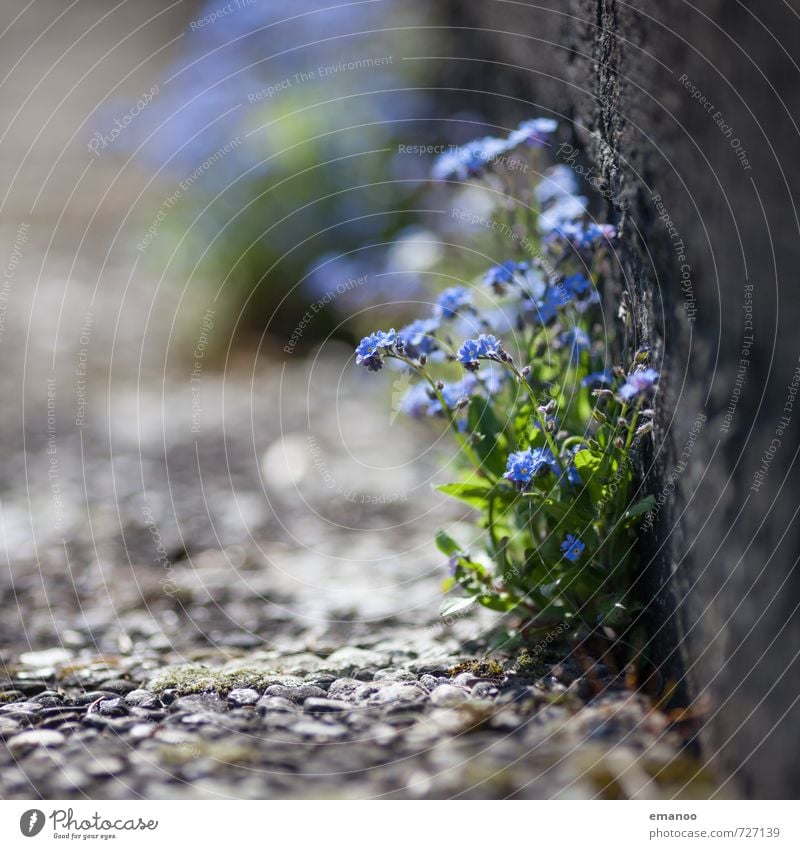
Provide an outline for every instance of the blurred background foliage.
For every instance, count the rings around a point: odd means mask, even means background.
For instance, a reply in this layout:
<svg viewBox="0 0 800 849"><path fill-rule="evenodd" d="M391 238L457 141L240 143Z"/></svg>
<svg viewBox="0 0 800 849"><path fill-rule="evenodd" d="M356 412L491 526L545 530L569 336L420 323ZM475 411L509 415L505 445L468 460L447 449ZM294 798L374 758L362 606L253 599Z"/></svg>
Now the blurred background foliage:
<svg viewBox="0 0 800 849"><path fill-rule="evenodd" d="M402 145L452 144L508 128L532 111L522 102L503 101L509 119L498 126L482 117L497 109L488 90L480 93L481 68L469 69L440 59L470 32L445 25L458 15L452 3L434 5L396 0L368 0L319 8L319 0L229 0L209 0L196 6L182 36L175 42L156 94L129 124L115 148L152 175L157 205L143 214L138 232L153 231L140 250L153 275L183 284L201 302L215 304L217 330L212 339L219 355L233 335L239 343L265 331L282 348L314 300L327 297L330 307L320 311L298 339L298 351L329 334L350 339L371 324L366 310L373 304L399 300L398 321L419 312L419 301L429 301L431 293L507 258L491 252L492 239L485 230L447 221L452 206L486 212L492 204L482 189L464 188L454 197L427 183L432 156L404 153ZM108 126L110 116L130 113L135 104L117 99L98 112L98 125ZM469 247L468 251L446 249L447 242Z"/></svg>

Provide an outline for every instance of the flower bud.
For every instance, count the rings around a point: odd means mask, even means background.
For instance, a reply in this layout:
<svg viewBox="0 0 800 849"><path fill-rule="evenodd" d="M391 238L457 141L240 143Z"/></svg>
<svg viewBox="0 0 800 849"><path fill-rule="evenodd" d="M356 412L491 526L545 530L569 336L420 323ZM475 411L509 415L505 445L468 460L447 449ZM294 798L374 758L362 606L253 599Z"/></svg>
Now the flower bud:
<svg viewBox="0 0 800 849"><path fill-rule="evenodd" d="M531 371L531 370L530 366L525 366L521 371L522 377L526 378L530 375Z"/></svg>
<svg viewBox="0 0 800 849"><path fill-rule="evenodd" d="M617 419L617 426L624 429L628 427L629 423L625 418L621 417Z"/></svg>
<svg viewBox="0 0 800 849"><path fill-rule="evenodd" d="M602 413L598 408L592 408L592 418L596 421L602 424L606 424L608 420L604 413Z"/></svg>
<svg viewBox="0 0 800 849"><path fill-rule="evenodd" d="M642 436L652 432L653 428L653 422L649 421L638 428L635 432L637 436Z"/></svg>
<svg viewBox="0 0 800 849"><path fill-rule="evenodd" d="M427 362L427 356L423 353L421 353L419 357L419 365L421 366L425 366Z"/></svg>
<svg viewBox="0 0 800 849"><path fill-rule="evenodd" d="M444 382L440 380L439 379L436 383L436 389L440 391L443 390L444 386Z"/></svg>
<svg viewBox="0 0 800 849"><path fill-rule="evenodd" d="M613 369L614 375L619 378L623 378L627 377L626 371L619 366L614 366Z"/></svg>
<svg viewBox="0 0 800 849"><path fill-rule="evenodd" d="M616 447L621 450L625 448L625 443L623 439L619 436L615 438L614 443L615 447Z"/></svg>
<svg viewBox="0 0 800 849"><path fill-rule="evenodd" d="M647 409L640 411L640 416L647 418L651 418L655 415L655 411L652 409Z"/></svg>
<svg viewBox="0 0 800 849"><path fill-rule="evenodd" d="M604 389L592 389L592 395L596 397L614 397L614 394L612 390Z"/></svg>

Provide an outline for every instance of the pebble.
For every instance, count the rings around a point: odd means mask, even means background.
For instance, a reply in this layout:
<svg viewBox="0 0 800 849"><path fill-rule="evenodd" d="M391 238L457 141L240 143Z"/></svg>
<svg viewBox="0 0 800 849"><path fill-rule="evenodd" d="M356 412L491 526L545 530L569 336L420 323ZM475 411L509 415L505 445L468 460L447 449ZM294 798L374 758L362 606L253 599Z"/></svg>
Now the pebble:
<svg viewBox="0 0 800 849"><path fill-rule="evenodd" d="M60 705L63 703L63 699L61 695L54 691L47 690L33 697L31 700L46 707L51 707Z"/></svg>
<svg viewBox="0 0 800 849"><path fill-rule="evenodd" d="M349 732L345 726L338 724L325 723L312 720L301 720L290 727L293 732L302 736L311 737L322 740L334 740L341 739L348 736Z"/></svg>
<svg viewBox="0 0 800 849"><path fill-rule="evenodd" d="M298 710L296 703L288 699L277 696L263 696L257 702L256 707L263 712L281 712L296 713Z"/></svg>
<svg viewBox="0 0 800 849"><path fill-rule="evenodd" d="M347 702L343 701L321 698L312 697L306 699L303 703L304 710L309 713L323 713L338 712L347 710L351 707Z"/></svg>
<svg viewBox="0 0 800 849"><path fill-rule="evenodd" d="M354 697L359 688L362 686L362 682L353 678L340 678L331 683L327 691L328 695L333 698L342 699L346 700Z"/></svg>
<svg viewBox="0 0 800 849"><path fill-rule="evenodd" d="M137 690L137 685L130 681L123 679L113 679L111 680L103 681L102 686L104 690L121 695L125 695L129 693Z"/></svg>
<svg viewBox="0 0 800 849"><path fill-rule="evenodd" d="M73 657L72 651L61 648L51 648L46 650L27 652L21 654L19 658L20 662L24 665L36 669L49 668L68 661Z"/></svg>
<svg viewBox="0 0 800 849"><path fill-rule="evenodd" d="M37 730L24 731L16 735L7 740L8 748L13 752L15 752L29 748L58 746L64 743L66 739L62 733L54 730Z"/></svg>
<svg viewBox="0 0 800 849"><path fill-rule="evenodd" d="M109 691L89 691L80 693L73 697L72 702L76 705L88 705L101 699L114 697L116 695Z"/></svg>
<svg viewBox="0 0 800 849"><path fill-rule="evenodd" d="M446 684L438 687L431 692L431 702L438 707L453 707L462 703L468 699L468 694L461 689L452 685Z"/></svg>
<svg viewBox="0 0 800 849"><path fill-rule="evenodd" d="M11 717L3 716L0 719L0 738L5 738L18 732L21 727L20 723Z"/></svg>
<svg viewBox="0 0 800 849"><path fill-rule="evenodd" d="M43 710L45 706L33 701L23 701L21 702L16 702L0 706L0 715L14 713L21 711L29 713L37 713Z"/></svg>
<svg viewBox="0 0 800 849"><path fill-rule="evenodd" d="M261 696L259 692L253 689L247 688L236 689L231 690L227 697L228 703L235 707L239 707L252 706L258 703Z"/></svg>
<svg viewBox="0 0 800 849"><path fill-rule="evenodd" d="M97 710L102 716L113 717L125 716L128 712L127 706L122 698L117 697L102 700L98 705Z"/></svg>
<svg viewBox="0 0 800 849"><path fill-rule="evenodd" d="M215 693L205 693L203 694L184 696L177 699L170 705L170 711L184 711L192 713L212 711L218 713L226 711L226 705L220 696Z"/></svg>
<svg viewBox="0 0 800 849"><path fill-rule="evenodd" d="M134 689L125 695L125 702L132 707L147 709L156 709L161 707L161 701L149 691L142 689Z"/></svg>
<svg viewBox="0 0 800 849"><path fill-rule="evenodd" d="M291 687L283 685L272 685L266 689L265 696L277 696L289 699L298 703L302 703L308 698L326 698L328 694L325 690L314 685L303 685L296 687Z"/></svg>

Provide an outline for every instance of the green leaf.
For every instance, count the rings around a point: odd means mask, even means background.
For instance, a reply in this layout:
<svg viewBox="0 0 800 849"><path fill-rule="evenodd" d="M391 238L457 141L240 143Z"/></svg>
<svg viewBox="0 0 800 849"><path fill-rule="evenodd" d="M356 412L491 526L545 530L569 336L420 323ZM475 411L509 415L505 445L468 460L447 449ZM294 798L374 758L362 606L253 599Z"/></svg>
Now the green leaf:
<svg viewBox="0 0 800 849"><path fill-rule="evenodd" d="M652 495L648 495L647 497L633 505L628 509L624 515L624 519L627 524L632 520L649 512L654 509L656 504L655 497Z"/></svg>
<svg viewBox="0 0 800 849"><path fill-rule="evenodd" d="M435 541L438 549L444 554L449 557L461 551L460 545L447 534L441 530L436 533Z"/></svg>
<svg viewBox="0 0 800 849"><path fill-rule="evenodd" d="M440 610L440 616L445 617L450 616L471 606L476 600L476 596L469 596L467 597L458 597L444 600L441 605Z"/></svg>
<svg viewBox="0 0 800 849"><path fill-rule="evenodd" d="M481 461L489 471L496 475L502 474L505 469L506 459L506 452L501 450L501 437L504 425L495 412L489 399L475 396L471 399L468 411L468 426L471 433L483 436L475 445L475 451Z"/></svg>
<svg viewBox="0 0 800 849"><path fill-rule="evenodd" d="M492 488L489 483L453 483L437 486L436 488L443 493L473 506L484 507L491 492Z"/></svg>

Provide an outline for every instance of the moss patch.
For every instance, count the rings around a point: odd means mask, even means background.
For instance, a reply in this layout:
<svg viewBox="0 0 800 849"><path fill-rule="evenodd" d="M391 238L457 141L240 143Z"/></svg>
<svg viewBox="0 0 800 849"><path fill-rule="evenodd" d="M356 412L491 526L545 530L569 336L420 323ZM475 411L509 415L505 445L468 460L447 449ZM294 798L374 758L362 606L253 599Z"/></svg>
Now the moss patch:
<svg viewBox="0 0 800 849"><path fill-rule="evenodd" d="M148 682L148 689L157 694L172 689L179 695L187 695L213 691L224 696L234 689L241 688L252 688L258 690L263 690L270 685L284 680L286 676L279 676L273 668L250 666L225 666L218 668L194 664L164 668Z"/></svg>

